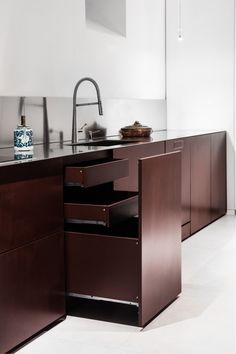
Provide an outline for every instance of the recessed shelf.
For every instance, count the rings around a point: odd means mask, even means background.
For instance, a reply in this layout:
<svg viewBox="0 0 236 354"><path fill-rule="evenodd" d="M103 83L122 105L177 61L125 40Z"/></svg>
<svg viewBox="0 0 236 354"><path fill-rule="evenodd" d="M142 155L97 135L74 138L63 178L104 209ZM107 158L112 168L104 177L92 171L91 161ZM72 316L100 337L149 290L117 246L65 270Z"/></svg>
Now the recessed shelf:
<svg viewBox="0 0 236 354"><path fill-rule="evenodd" d="M86 18L86 23L88 27L102 31L106 32L108 31L112 34L117 34L126 37L126 0L85 0Z"/></svg>

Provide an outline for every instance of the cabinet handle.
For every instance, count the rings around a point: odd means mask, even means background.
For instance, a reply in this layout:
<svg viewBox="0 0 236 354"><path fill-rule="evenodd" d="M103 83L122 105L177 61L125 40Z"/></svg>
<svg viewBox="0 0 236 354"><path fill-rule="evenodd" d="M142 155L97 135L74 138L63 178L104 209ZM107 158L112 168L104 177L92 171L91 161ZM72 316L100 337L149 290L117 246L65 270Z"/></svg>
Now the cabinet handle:
<svg viewBox="0 0 236 354"><path fill-rule="evenodd" d="M175 141L173 146L173 150L182 150L184 147L184 140L177 140L179 141Z"/></svg>

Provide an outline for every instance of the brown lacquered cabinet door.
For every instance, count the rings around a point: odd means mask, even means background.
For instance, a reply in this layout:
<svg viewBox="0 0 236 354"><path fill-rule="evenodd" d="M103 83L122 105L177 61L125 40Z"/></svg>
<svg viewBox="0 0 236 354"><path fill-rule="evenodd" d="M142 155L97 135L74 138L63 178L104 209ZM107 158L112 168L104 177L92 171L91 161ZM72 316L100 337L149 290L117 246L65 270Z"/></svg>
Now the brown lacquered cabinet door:
<svg viewBox="0 0 236 354"><path fill-rule="evenodd" d="M181 210L182 208L181 215L181 224L183 225L190 222L190 140L186 138L185 139L181 139L173 140L166 141L166 152L181 151Z"/></svg>
<svg viewBox="0 0 236 354"><path fill-rule="evenodd" d="M0 248L0 253L13 249L58 231L63 230L63 181L62 176L58 175L20 181L13 183L0 184L0 223L1 227Z"/></svg>
<svg viewBox="0 0 236 354"><path fill-rule="evenodd" d="M65 314L64 285L64 236L62 232L34 242L28 245L0 255L0 353L4 353L30 337Z"/></svg>
<svg viewBox="0 0 236 354"><path fill-rule="evenodd" d="M181 186L181 157L179 152L142 159L140 159L139 167L140 203L140 238L141 244L140 295L139 325L143 326L162 310L178 296L181 291L181 196L180 192Z"/></svg>
<svg viewBox="0 0 236 354"><path fill-rule="evenodd" d="M213 221L222 216L226 213L226 132L216 133L211 135L211 217L212 221Z"/></svg>
<svg viewBox="0 0 236 354"><path fill-rule="evenodd" d="M199 230L211 222L211 135L203 135L191 138L191 234Z"/></svg>

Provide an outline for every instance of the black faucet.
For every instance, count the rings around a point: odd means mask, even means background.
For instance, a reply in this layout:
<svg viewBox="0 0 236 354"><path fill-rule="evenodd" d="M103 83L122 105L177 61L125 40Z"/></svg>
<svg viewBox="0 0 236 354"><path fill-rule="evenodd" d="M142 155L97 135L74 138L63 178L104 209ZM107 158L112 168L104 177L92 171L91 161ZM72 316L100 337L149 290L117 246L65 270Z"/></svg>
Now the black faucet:
<svg viewBox="0 0 236 354"><path fill-rule="evenodd" d="M73 98L73 108L72 127L72 144L76 144L77 142L77 127L76 112L76 108L82 106L98 105L98 109L99 115L103 115L102 103L101 101L100 90L98 85L94 79L87 77L85 77L78 81L74 89ZM95 87L97 95L97 102L86 103L82 103L78 104L76 102L77 95L77 91L81 83L85 81L88 81L92 83Z"/></svg>

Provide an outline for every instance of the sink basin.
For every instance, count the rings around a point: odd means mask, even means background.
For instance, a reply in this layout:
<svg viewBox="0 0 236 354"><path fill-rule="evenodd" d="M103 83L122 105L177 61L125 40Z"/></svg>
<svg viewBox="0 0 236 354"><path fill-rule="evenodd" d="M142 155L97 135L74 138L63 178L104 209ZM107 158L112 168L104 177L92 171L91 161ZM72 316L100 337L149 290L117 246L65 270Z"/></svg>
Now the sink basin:
<svg viewBox="0 0 236 354"><path fill-rule="evenodd" d="M68 145L75 146L107 146L122 145L126 144L135 143L139 141L129 140L101 140L97 141L93 141L81 143L71 144Z"/></svg>

